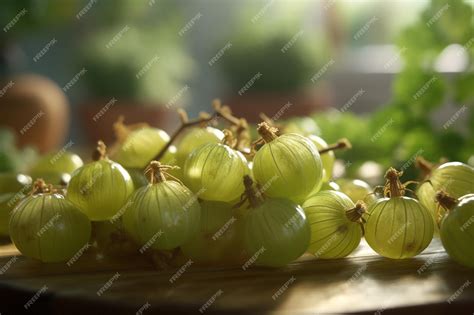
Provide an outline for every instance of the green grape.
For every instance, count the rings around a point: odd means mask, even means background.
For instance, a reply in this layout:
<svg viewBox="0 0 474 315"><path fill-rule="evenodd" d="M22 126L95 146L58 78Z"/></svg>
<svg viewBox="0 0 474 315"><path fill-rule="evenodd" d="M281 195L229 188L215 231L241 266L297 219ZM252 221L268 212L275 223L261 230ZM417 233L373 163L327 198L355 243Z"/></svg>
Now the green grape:
<svg viewBox="0 0 474 315"><path fill-rule="evenodd" d="M196 149L206 144L213 143L219 143L224 139L224 134L221 130L208 126L203 128L199 127L194 128L188 131L183 137L180 141L178 145L177 160L177 164L184 167L186 160L191 153Z"/></svg>
<svg viewBox="0 0 474 315"><path fill-rule="evenodd" d="M141 251L150 248L161 250L170 250L178 247L189 241L198 233L200 221L200 207L196 197L187 187L176 181L165 179L168 175L164 172L170 166L164 166L154 160L147 169L147 173L150 174L150 184L139 189L130 197L130 205L125 212L122 217L124 228L138 244L142 246Z"/></svg>
<svg viewBox="0 0 474 315"><path fill-rule="evenodd" d="M105 145L100 140L98 146L93 162L84 165L73 173L67 189L67 199L73 203L93 221L102 221L110 219L119 212L124 205L134 189L133 182L128 172L119 164L112 161L107 158Z"/></svg>
<svg viewBox="0 0 474 315"><path fill-rule="evenodd" d="M259 125L258 131L266 143L257 152L254 157L253 172L254 178L259 184L268 186L265 192L272 197L288 198L296 202L302 202L322 181L322 176L323 172L321 160L316 146L307 138L297 134L285 134L278 137L270 127L265 122Z"/></svg>
<svg viewBox="0 0 474 315"><path fill-rule="evenodd" d="M92 234L91 241L96 249L102 254L104 255L117 257L134 255L138 253L138 249L136 244L126 232L123 226L121 218L117 218L116 220L101 221L97 222L92 222Z"/></svg>
<svg viewBox="0 0 474 315"><path fill-rule="evenodd" d="M11 215L9 226L9 230L10 236L14 244L23 255L40 260L43 262L61 262L66 261L73 257L80 249L87 245L90 238L91 231L91 227L89 219L71 203L66 200L63 196L55 192L40 180L35 182L34 193L22 200L14 209Z"/></svg>
<svg viewBox="0 0 474 315"><path fill-rule="evenodd" d="M271 267L281 267L299 258L307 249L309 245L311 234L309 225L303 210L300 206L289 200L280 198L264 198L262 194L253 187L253 183L249 176L245 176L246 193L251 207L246 216L244 226L244 246L247 254L250 259L244 264L244 268L249 266L253 261L257 265Z"/></svg>
<svg viewBox="0 0 474 315"><path fill-rule="evenodd" d="M233 211L232 205L227 203L214 201L201 201L200 230L198 234L180 247L185 255L197 263L208 265L225 265L243 263L243 246L242 237L243 233L242 228L242 217Z"/></svg>
<svg viewBox="0 0 474 315"><path fill-rule="evenodd" d="M330 151L320 155L323 167L323 182L327 182L332 178L333 170L335 159L335 155L333 151ZM306 137L311 140L315 145L318 150L320 150L328 148L328 145L325 140L320 137L314 135L310 135Z"/></svg>
<svg viewBox="0 0 474 315"><path fill-rule="evenodd" d="M304 210L311 229L311 240L308 252L314 255L318 258L329 259L340 258L345 257L354 251L358 246L363 235L362 224L361 217L365 210L364 204L359 204L355 205L349 197L340 192L328 190L320 192L310 196L302 206Z"/></svg>
<svg viewBox="0 0 474 315"><path fill-rule="evenodd" d="M25 196L21 194L19 196L15 193L6 193L0 195L0 236L9 236L9 229L8 224L9 226L10 215L17 202Z"/></svg>
<svg viewBox="0 0 474 315"><path fill-rule="evenodd" d="M155 158L155 157L170 140L169 135L164 131L160 129L148 127L143 127L132 131L125 131L126 136L119 137L119 145L112 157L116 162L127 168L145 168L148 163Z"/></svg>
<svg viewBox="0 0 474 315"><path fill-rule="evenodd" d="M249 174L250 170L247 161L243 155L226 144L214 143L204 145L193 151L186 161L184 169L184 182L194 193L198 194L200 199L227 202L235 200L244 192L244 187L241 179L245 175Z"/></svg>
<svg viewBox="0 0 474 315"><path fill-rule="evenodd" d="M362 201L369 206L370 205L377 200L377 199L370 185L364 181L357 179L354 180L350 179L340 179L335 182L339 185L340 191L347 195L353 202Z"/></svg>
<svg viewBox="0 0 474 315"><path fill-rule="evenodd" d="M32 181L31 177L27 175L22 174L8 173L0 173L0 194L20 192L21 191L26 192L26 189L30 189Z"/></svg>
<svg viewBox="0 0 474 315"><path fill-rule="evenodd" d="M368 210L368 217L365 226L365 237L370 247L382 256L394 259L410 258L419 254L429 245L433 237L434 229L434 223L429 212L418 200L403 196L404 192L404 187L399 180L400 173L391 168L386 173L385 197L378 200L371 205Z"/></svg>
<svg viewBox="0 0 474 315"><path fill-rule="evenodd" d="M458 162L449 162L443 164L432 171L427 179L430 180L421 184L417 190L416 194L421 203L429 210L436 223L438 223L445 213L444 209L437 206L435 196L437 191L442 190L454 198L459 198L464 195L471 193L474 193L474 168L466 164ZM436 231L438 231L438 224L436 224Z"/></svg>
<svg viewBox="0 0 474 315"><path fill-rule="evenodd" d="M474 194L465 195L458 199L453 198L444 192L440 192L436 194L438 202L447 210L447 212L441 222L440 237L444 247L451 258L460 264L473 268L474 268Z"/></svg>

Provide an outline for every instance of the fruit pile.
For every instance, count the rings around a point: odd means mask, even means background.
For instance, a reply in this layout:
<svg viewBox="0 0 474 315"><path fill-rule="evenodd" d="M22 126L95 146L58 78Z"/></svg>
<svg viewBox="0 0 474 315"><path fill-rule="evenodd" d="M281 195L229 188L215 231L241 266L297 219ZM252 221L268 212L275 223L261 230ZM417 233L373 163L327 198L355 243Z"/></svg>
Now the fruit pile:
<svg viewBox="0 0 474 315"><path fill-rule="evenodd" d="M108 149L103 142L99 140L91 162L84 164L78 155L68 152L60 152L45 156L32 167L29 173L35 180L31 185L31 178L24 175L1 174L0 233L9 236L23 255L46 262L67 262L90 246L106 255L154 254L170 261L179 256L204 265L239 265L245 268L255 265L271 267L282 267L307 253L321 259L345 258L354 251L364 236L371 248L382 256L394 259L409 258L420 254L438 234L448 254L459 263L474 268L474 168L458 161L434 165L420 158L416 161L424 176L422 181L401 183L402 173L393 168L387 170L383 186L372 188L361 180L340 179L332 181L336 150L351 147L345 140L329 146L322 138L307 134L293 124L289 128L278 126L268 118L257 126L255 135L244 118L235 118L228 107L215 103L213 115L203 114L197 119L189 120L184 112L180 112L182 126L170 137L165 131L142 124L125 125L122 117L114 126L118 141ZM413 190L407 188L411 183L418 186ZM228 129L217 129L225 123Z"/></svg>

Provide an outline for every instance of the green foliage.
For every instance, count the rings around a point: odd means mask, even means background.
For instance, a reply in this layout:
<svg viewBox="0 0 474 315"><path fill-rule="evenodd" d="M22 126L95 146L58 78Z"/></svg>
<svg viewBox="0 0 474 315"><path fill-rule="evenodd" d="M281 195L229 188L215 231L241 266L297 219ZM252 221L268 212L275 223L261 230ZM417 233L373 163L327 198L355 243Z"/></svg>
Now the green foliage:
<svg viewBox="0 0 474 315"><path fill-rule="evenodd" d="M236 32L231 37L216 45L216 52L229 43L233 45L226 51L225 55L217 64L233 90L239 90L253 77L259 72L263 75L252 84L252 91L271 92L281 92L294 91L302 88L311 83L311 78L329 58L326 50L328 46L323 43L324 40L319 32L314 32L307 28L303 29L295 28L294 25L302 25L296 18L302 16L304 8L296 3L289 6L284 3L272 3L273 17L270 12L256 21L256 13L262 8L255 2L253 9L251 3L237 24Z"/></svg>
<svg viewBox="0 0 474 315"><path fill-rule="evenodd" d="M348 113L340 114L329 113L315 118L323 132L322 137L331 142L346 135L353 144L353 149L337 155L350 161L374 160L386 167L391 166L400 167L418 155L436 161L441 157L446 157L451 160L467 161L473 153L474 139L474 88L472 30L474 29L473 8L461 0L448 1L444 0L433 0L421 15L421 19L400 33L398 44L403 53L405 67L395 78L393 86L394 97L391 102L370 116L361 118ZM452 78L436 72L433 65L442 50L452 44L464 45L470 60L466 72L454 74ZM449 124L451 117L446 117L441 126L433 124L431 116L448 100L454 100L456 105L465 107L459 109L458 117L453 117L454 121ZM414 170L410 168L406 171L411 174ZM348 172L355 171L353 167ZM464 115L468 119L461 119Z"/></svg>
<svg viewBox="0 0 474 315"><path fill-rule="evenodd" d="M114 1L98 1L95 7L91 8L90 16L81 20L85 27L90 27L89 22L94 26L86 34L82 44L77 62L79 67L84 67L89 71L84 79L92 96L107 98L111 97L165 103L183 88L185 80L189 78L194 69L194 63L190 56L185 52L183 38L175 33L186 23L177 4L170 0L156 0L151 6L149 1L120 0Z"/></svg>

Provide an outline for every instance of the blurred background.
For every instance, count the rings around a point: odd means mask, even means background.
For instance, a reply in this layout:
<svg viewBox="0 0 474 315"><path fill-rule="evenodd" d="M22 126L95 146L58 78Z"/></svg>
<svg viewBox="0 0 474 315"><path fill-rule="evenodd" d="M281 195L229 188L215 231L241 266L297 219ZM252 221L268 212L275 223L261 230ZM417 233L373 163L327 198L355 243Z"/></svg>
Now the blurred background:
<svg viewBox="0 0 474 315"><path fill-rule="evenodd" d="M235 114L257 123L261 111L278 123L290 122L333 143L343 136L353 143L353 149L337 154L345 160L347 173L353 176L368 168L383 169L391 164L410 172L412 161L420 155L434 161L444 157L474 164L474 65L474 0L391 0L385 1L307 0L66 0L3 0L0 4L0 171L21 171L41 154L59 150L85 151L100 138L111 144L114 140L112 124L122 114L127 123L146 122L170 132L178 127L176 109L184 107L192 118L202 111L210 111L212 99L218 98L231 107Z"/></svg>

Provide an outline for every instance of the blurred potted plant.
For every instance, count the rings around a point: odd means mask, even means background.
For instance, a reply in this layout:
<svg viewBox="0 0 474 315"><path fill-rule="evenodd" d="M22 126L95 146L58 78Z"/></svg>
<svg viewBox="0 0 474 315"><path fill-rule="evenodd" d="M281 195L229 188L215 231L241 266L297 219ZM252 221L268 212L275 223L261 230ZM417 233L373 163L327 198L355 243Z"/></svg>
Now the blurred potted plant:
<svg viewBox="0 0 474 315"><path fill-rule="evenodd" d="M232 107L236 114L246 117L251 121L259 121L259 112L264 112L269 115L281 116L280 111L286 107L285 116L301 116L311 114L314 110L328 107L330 103L329 93L323 81L315 76L328 59L322 40L310 30L300 30L292 31L285 27L285 22L278 26L273 23L267 27L247 29L245 26L228 41L233 44L218 65L229 83L229 91L226 100Z"/></svg>
<svg viewBox="0 0 474 315"><path fill-rule="evenodd" d="M5 22L2 26L0 37L0 125L6 126L16 133L16 141L19 146L25 146L32 145L42 152L50 151L60 146L64 140L69 124L69 104L61 88L54 82L40 75L20 74L28 61L20 44L23 38L31 35L33 31L43 31L71 21L77 9L77 2L72 2L67 5L63 4L61 0L22 0L2 2L0 13L0 20Z"/></svg>
<svg viewBox="0 0 474 315"><path fill-rule="evenodd" d="M94 30L85 40L77 63L78 67L86 69L87 73L83 78L87 88L86 102L80 107L83 126L87 133L89 141L94 142L100 139L107 141L113 140L112 126L119 116L123 115L127 124L143 122L166 129L169 127L176 115L168 115L174 111L178 98L180 103L186 98L182 94L186 89L185 80L192 74L193 66L193 61L184 51L181 40L175 33L177 27L181 22L175 6L167 10L168 14L165 19L159 19L160 13L153 13L153 19L160 21L161 25L140 24L146 17L147 12L142 12L141 17L136 23L124 18L114 22L114 26L109 26L98 32ZM162 5L174 5L165 1Z"/></svg>

